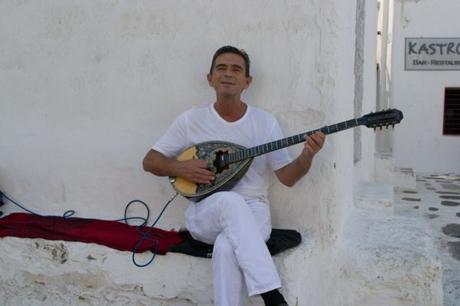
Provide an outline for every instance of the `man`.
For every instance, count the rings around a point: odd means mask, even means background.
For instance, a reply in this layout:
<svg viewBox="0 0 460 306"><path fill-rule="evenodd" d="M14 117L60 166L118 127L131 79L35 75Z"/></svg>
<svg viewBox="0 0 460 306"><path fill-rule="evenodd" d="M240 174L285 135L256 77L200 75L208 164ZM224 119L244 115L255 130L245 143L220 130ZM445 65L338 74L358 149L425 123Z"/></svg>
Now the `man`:
<svg viewBox="0 0 460 306"><path fill-rule="evenodd" d="M281 183L291 187L308 172L315 154L322 148L326 136L321 133L316 133L306 139L302 153L293 161L285 148L256 157L248 171L231 191L215 193L197 203L190 203L186 213L186 227L194 238L203 242L214 245L212 260L214 293L214 304L220 306L241 306L244 283L250 296L261 294L267 306L277 306L288 305L279 291L281 283L275 266L265 243L269 238L271 231L270 213L267 197L270 171L273 171ZM201 184L209 184L214 178L214 173L208 169L208 163L203 160L193 160L179 161L174 158L184 149L200 142L216 140L226 141L250 147L283 138L283 134L274 116L258 108L249 105L241 100L241 93L249 87L252 81L249 57L245 52L231 46L225 46L216 51L213 57L210 71L207 77L209 84L216 91L216 103L193 108L181 114L147 154L143 162L144 170L159 176L176 176Z"/></svg>

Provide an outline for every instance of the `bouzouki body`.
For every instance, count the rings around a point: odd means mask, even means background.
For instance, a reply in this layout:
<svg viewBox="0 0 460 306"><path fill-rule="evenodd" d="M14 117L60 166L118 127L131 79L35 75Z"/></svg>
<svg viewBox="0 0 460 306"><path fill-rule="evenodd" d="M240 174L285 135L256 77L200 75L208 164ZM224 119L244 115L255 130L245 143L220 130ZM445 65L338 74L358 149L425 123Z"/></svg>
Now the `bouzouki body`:
<svg viewBox="0 0 460 306"><path fill-rule="evenodd" d="M197 202L214 193L220 191L227 191L232 189L250 167L254 157L300 143L305 141L305 137L320 131L326 134L330 134L362 125L373 129L386 127L397 124L403 119L403 115L401 111L396 109L388 109L390 110L381 111L374 113L370 113L364 116L296 135L264 144L249 148L234 143L219 141L210 141L197 144L185 149L176 159L182 161L194 159L198 159L207 161L209 170L213 172L215 176L214 181L209 184L200 184L192 182L180 177L170 177L171 184L178 193L192 201Z"/></svg>
<svg viewBox="0 0 460 306"><path fill-rule="evenodd" d="M218 141L208 141L190 147L184 150L176 159L180 161L195 159L204 160L208 162L209 168L215 175L215 180L209 184L198 184L180 177L172 177L171 182L175 190L185 197L195 202L199 201L211 194L220 191L227 191L232 189L243 175L245 174L252 162L253 158L249 158L223 166L220 166L216 161L221 160L222 156L240 151L247 148L242 146L228 142Z"/></svg>

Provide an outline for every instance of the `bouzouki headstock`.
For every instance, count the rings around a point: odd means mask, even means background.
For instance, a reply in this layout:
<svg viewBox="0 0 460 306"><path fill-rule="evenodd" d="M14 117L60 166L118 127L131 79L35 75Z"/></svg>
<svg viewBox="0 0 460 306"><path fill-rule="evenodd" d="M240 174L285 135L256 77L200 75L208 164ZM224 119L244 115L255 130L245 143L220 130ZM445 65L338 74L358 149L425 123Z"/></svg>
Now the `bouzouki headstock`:
<svg viewBox="0 0 460 306"><path fill-rule="evenodd" d="M401 122L403 118L403 114L400 110L396 109L390 109L367 114L358 119L361 125L364 125L368 127L376 129L378 128L382 129L384 127L388 128L389 126L393 126Z"/></svg>

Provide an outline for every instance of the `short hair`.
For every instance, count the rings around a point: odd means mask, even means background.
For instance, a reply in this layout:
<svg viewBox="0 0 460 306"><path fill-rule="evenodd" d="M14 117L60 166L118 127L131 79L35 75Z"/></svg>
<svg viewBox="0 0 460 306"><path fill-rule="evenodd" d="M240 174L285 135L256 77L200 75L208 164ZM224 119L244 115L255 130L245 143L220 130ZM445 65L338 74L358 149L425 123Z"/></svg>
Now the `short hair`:
<svg viewBox="0 0 460 306"><path fill-rule="evenodd" d="M240 56L244 59L245 65L245 73L248 78L250 75L250 60L248 55L243 49L239 49L233 46L228 45L220 48L214 53L212 60L210 71L209 73L212 74L212 73L215 63L216 58L221 55L227 53L231 53L236 54Z"/></svg>

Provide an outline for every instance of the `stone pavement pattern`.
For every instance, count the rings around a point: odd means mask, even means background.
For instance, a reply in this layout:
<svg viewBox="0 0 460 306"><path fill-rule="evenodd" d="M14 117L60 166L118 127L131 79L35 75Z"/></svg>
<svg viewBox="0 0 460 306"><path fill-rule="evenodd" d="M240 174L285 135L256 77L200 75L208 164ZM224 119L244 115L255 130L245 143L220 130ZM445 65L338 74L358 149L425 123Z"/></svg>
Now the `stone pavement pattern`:
<svg viewBox="0 0 460 306"><path fill-rule="evenodd" d="M456 306L460 305L460 175L449 174L437 175L417 175L417 185L416 190L400 189L396 190L394 207L396 215L400 215L410 217L421 218L427 222L432 230L433 241L439 253L439 258L442 263L443 269L443 280L444 306Z"/></svg>

